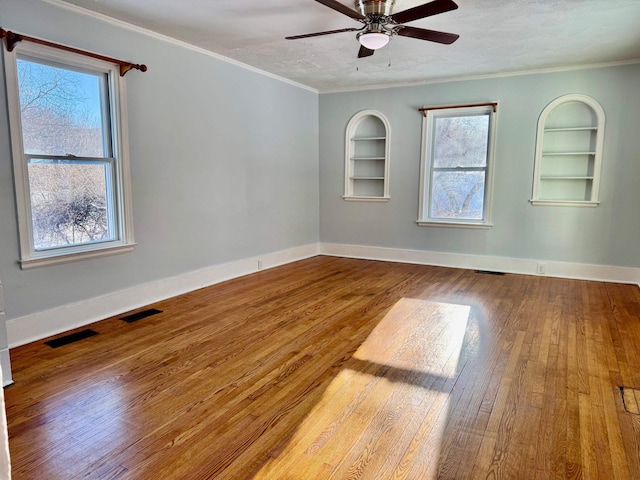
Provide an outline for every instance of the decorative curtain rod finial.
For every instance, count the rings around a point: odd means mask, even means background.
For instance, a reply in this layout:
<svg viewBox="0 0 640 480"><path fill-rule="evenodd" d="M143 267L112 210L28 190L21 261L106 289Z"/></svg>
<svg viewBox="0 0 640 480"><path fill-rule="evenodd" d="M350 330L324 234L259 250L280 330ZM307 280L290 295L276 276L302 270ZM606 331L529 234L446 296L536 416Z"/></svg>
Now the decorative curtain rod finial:
<svg viewBox="0 0 640 480"><path fill-rule="evenodd" d="M5 38L6 47L9 52L13 51L17 43L22 40L22 36L13 32L4 30L0 28L0 38Z"/></svg>
<svg viewBox="0 0 640 480"><path fill-rule="evenodd" d="M143 64L121 64L120 67L120 76L124 76L128 71L132 69L136 69L142 72L146 72L147 70L147 66Z"/></svg>

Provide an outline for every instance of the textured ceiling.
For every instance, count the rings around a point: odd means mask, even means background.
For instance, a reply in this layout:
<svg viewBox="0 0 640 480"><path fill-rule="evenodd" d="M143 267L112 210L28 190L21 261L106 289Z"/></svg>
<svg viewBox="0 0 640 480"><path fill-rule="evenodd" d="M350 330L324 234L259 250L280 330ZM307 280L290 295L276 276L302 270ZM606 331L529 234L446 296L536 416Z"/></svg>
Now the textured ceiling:
<svg viewBox="0 0 640 480"><path fill-rule="evenodd" d="M285 36L352 27L359 28L361 24L313 0L63 0L70 3L185 42L324 92L361 89L465 77L636 60L640 59L640 0L457 0L458 10L411 22L411 26L457 33L461 39L449 46L403 37L393 37L389 45L368 58L356 59L359 46L353 32L296 40L284 40ZM426 0L396 0L395 13L427 2ZM349 0L339 0L347 6L354 6Z"/></svg>

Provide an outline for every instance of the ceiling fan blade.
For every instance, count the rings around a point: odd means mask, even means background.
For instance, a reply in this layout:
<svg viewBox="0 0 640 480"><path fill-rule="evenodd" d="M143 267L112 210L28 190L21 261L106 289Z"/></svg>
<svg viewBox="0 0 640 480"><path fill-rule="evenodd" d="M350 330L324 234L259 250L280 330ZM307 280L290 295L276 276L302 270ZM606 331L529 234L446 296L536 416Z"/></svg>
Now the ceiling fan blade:
<svg viewBox="0 0 640 480"><path fill-rule="evenodd" d="M396 23L400 24L450 11L458 8L457 4L451 0L435 0L430 2L392 15L391 17Z"/></svg>
<svg viewBox="0 0 640 480"><path fill-rule="evenodd" d="M445 44L450 44L456 41L459 37L459 35L450 33L412 27L404 26L398 30L398 35Z"/></svg>
<svg viewBox="0 0 640 480"><path fill-rule="evenodd" d="M346 32L357 31L361 29L355 28L346 28L342 29L313 33L284 37L288 40L292 40L312 37L332 34Z"/></svg>
<svg viewBox="0 0 640 480"><path fill-rule="evenodd" d="M362 45L361 45L360 49L358 53L358 58L361 58L371 56L373 55L375 51L371 49L367 48Z"/></svg>
<svg viewBox="0 0 640 480"><path fill-rule="evenodd" d="M366 20L366 17L360 13L348 7L336 0L315 0L318 2L341 13L350 17L357 20Z"/></svg>

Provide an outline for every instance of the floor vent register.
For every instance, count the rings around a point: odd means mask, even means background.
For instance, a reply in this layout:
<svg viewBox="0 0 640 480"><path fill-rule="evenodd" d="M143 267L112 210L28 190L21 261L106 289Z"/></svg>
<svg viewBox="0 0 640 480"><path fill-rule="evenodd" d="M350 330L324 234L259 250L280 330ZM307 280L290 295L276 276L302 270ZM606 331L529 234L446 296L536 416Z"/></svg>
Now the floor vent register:
<svg viewBox="0 0 640 480"><path fill-rule="evenodd" d="M125 316L119 318L127 323L131 323L156 314L162 313L162 311L154 308L152 308Z"/></svg>
<svg viewBox="0 0 640 480"><path fill-rule="evenodd" d="M93 336L98 335L98 332L90 329L87 329L80 331L47 341L43 342L53 348L58 348Z"/></svg>

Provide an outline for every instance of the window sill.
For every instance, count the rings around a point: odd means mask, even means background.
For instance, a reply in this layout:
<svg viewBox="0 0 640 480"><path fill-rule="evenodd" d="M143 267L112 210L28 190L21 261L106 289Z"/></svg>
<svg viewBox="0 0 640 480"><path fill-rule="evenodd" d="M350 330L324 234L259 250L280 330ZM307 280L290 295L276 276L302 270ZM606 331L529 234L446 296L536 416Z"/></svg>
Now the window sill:
<svg viewBox="0 0 640 480"><path fill-rule="evenodd" d="M484 229L488 229L492 228L493 224L489 223L469 222L458 222L436 221L432 220L426 221L418 220L416 223L420 226L450 227L455 228L465 228Z"/></svg>
<svg viewBox="0 0 640 480"><path fill-rule="evenodd" d="M71 253L60 253L52 254L50 253L45 256L27 258L23 259L19 262L22 270L26 270L45 266L63 264L87 259L126 253L133 251L136 244L132 243L129 244L121 244L114 246L95 248L82 251L78 251Z"/></svg>

